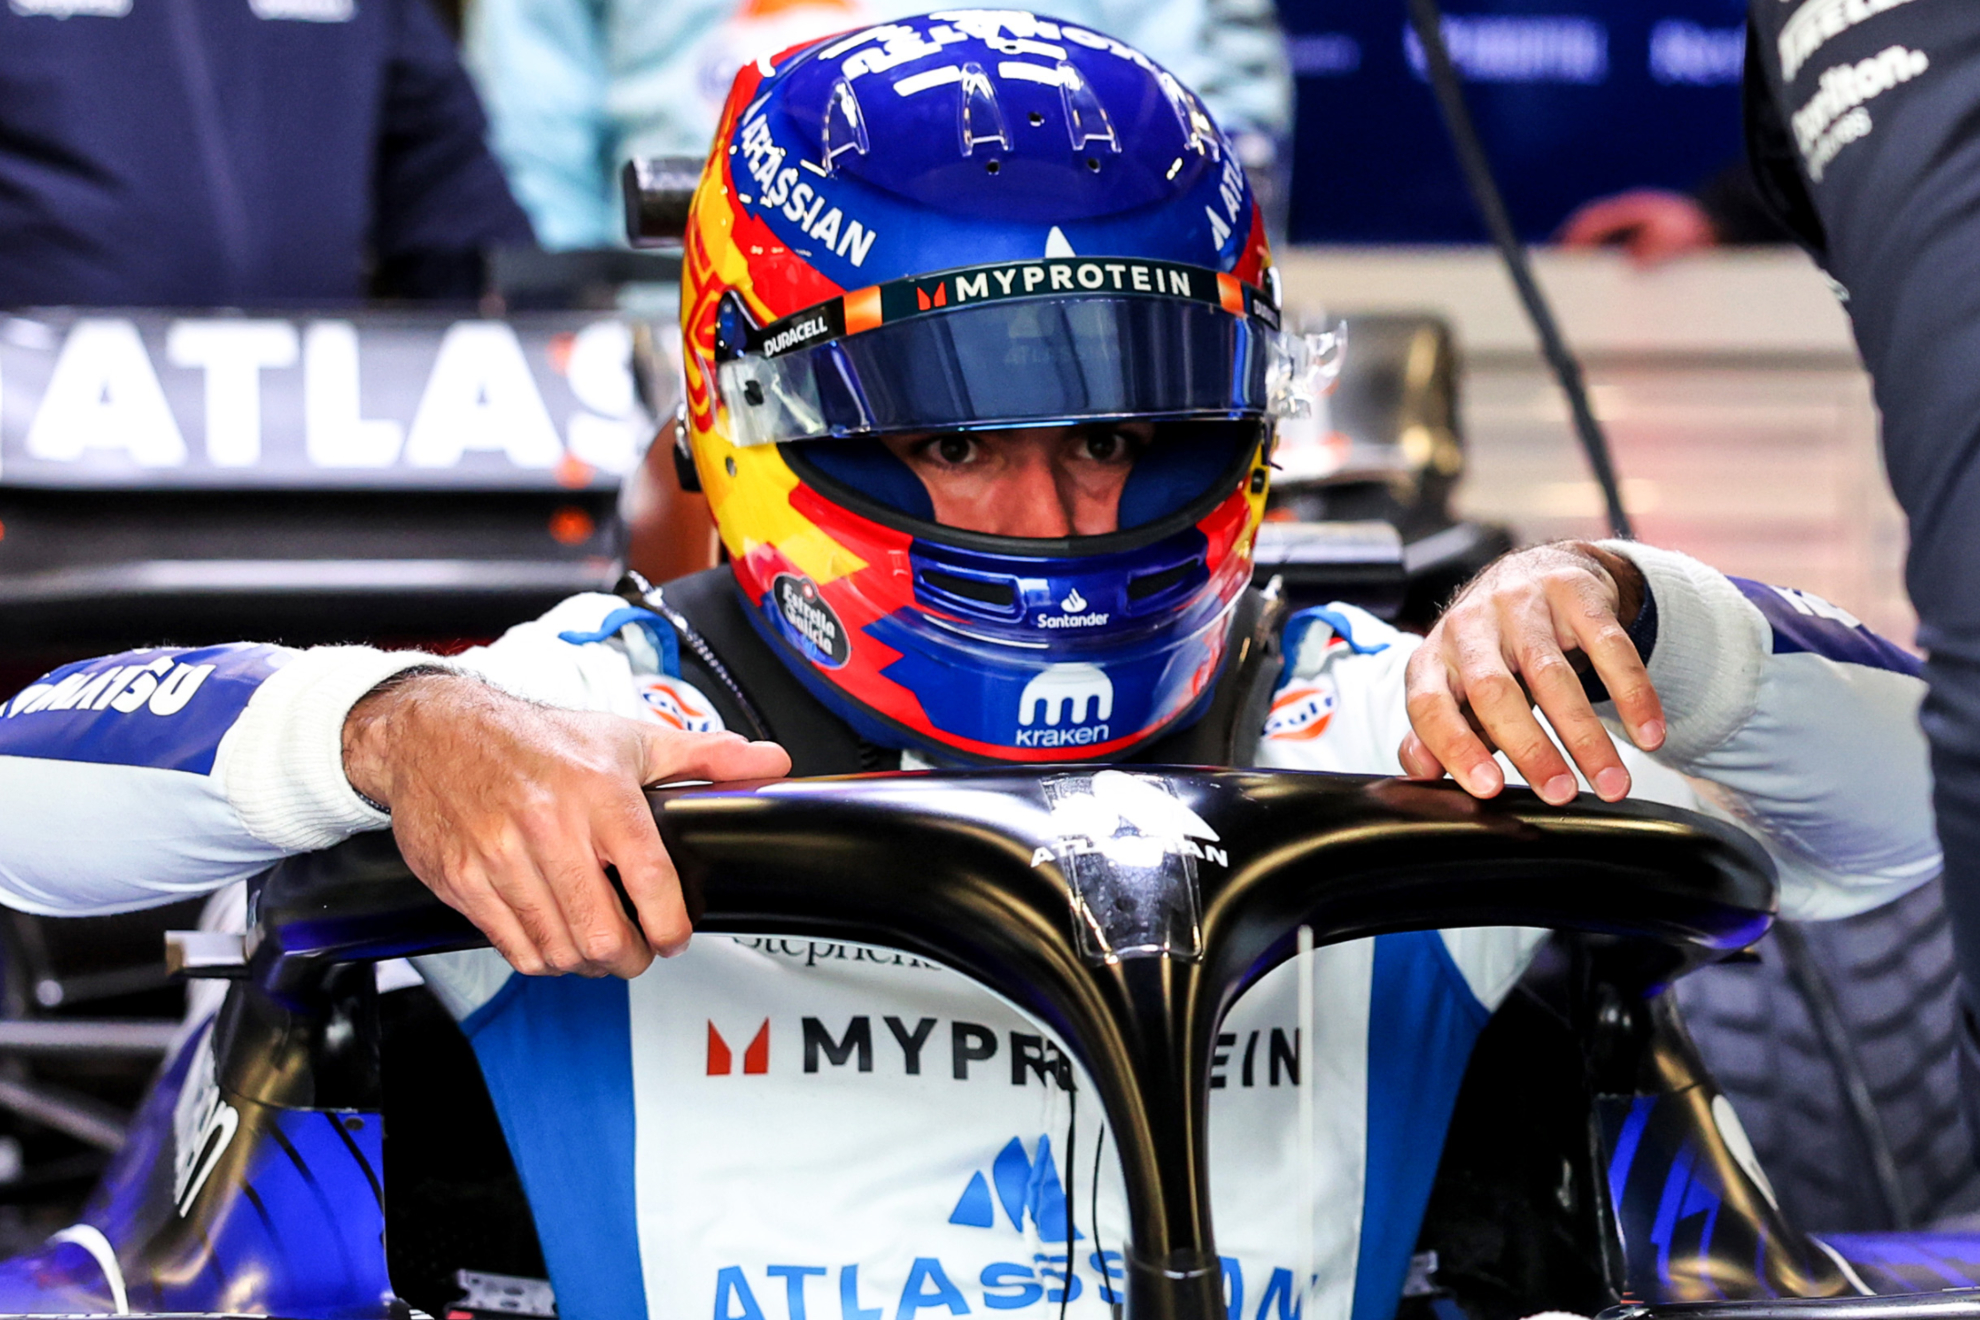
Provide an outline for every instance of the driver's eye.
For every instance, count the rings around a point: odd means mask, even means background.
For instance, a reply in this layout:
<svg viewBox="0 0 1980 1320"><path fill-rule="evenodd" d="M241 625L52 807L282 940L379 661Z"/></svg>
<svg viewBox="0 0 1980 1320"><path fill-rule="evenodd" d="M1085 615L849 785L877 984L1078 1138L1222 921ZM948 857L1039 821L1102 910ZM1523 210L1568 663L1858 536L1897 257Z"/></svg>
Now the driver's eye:
<svg viewBox="0 0 1980 1320"><path fill-rule="evenodd" d="M948 435L939 438L936 442L934 448L937 455L943 462L951 464L962 464L972 456L975 447L973 442L969 437L961 435Z"/></svg>
<svg viewBox="0 0 1980 1320"><path fill-rule="evenodd" d="M1088 433L1085 439L1086 455L1095 461L1108 462L1124 457L1128 449L1128 440L1121 432L1111 430Z"/></svg>

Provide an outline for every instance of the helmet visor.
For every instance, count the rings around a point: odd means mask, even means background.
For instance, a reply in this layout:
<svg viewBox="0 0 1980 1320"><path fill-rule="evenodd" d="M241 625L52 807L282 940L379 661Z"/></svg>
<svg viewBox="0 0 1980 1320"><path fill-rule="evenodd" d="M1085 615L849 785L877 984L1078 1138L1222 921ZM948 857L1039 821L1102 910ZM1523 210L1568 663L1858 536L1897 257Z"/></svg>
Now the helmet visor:
<svg viewBox="0 0 1980 1320"><path fill-rule="evenodd" d="M1259 316L1181 297L1072 296L993 301L912 316L779 351L783 323L766 328L757 338L770 352L748 352L720 364L717 378L736 444L747 445L920 431L1007 429L1106 419L1267 418L1303 415L1331 378L1336 354L1329 337L1285 334Z"/></svg>

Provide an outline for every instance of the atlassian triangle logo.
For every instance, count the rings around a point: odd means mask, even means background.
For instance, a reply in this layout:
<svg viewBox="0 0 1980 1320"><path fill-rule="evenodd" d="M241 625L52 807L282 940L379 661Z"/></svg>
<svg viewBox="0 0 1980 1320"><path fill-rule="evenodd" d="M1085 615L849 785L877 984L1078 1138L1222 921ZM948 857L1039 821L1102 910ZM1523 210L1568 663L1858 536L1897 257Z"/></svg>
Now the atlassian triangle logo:
<svg viewBox="0 0 1980 1320"><path fill-rule="evenodd" d="M948 1220L951 1224L989 1229L996 1227L996 1209L1000 1204L1011 1227L1021 1233L1028 1214L1042 1241L1064 1241L1068 1230L1066 1197L1052 1155L1049 1136L1041 1135L1036 1144L1036 1158L1028 1157L1021 1139L1013 1137L996 1156L987 1179L982 1171L974 1172ZM1074 1230L1073 1238L1084 1238L1084 1234Z"/></svg>

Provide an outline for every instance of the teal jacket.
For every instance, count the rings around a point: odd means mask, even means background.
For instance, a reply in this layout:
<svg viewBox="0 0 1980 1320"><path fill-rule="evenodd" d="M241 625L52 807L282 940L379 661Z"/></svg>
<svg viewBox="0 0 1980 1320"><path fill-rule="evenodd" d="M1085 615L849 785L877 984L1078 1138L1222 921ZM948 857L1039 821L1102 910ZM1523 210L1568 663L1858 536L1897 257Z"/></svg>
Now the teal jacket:
<svg viewBox="0 0 1980 1320"><path fill-rule="evenodd" d="M927 11L926 0L484 0L469 9L465 52L493 124L492 144L543 245L555 249L607 246L623 241L616 175L626 158L642 155L700 155L707 150L733 75L748 60L824 34ZM1136 46L1196 90L1227 132L1239 140L1241 157L1252 170L1268 169L1291 124L1291 77L1271 0L1056 0L1043 7L1051 16L1092 27Z"/></svg>

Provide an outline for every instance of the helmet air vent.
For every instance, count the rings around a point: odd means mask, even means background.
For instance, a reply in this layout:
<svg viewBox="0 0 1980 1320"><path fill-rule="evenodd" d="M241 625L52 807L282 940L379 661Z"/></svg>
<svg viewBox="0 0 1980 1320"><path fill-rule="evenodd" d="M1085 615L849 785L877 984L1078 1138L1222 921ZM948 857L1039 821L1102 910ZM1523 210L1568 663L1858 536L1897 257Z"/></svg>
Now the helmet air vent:
<svg viewBox="0 0 1980 1320"><path fill-rule="evenodd" d="M1011 142L992 82L981 65L971 62L963 66L960 79L959 138L961 153L966 157L971 156L979 144L993 143L1007 151L1011 149Z"/></svg>
<svg viewBox="0 0 1980 1320"><path fill-rule="evenodd" d="M1127 584L1126 593L1130 602L1137 603L1158 595L1182 583L1194 575L1201 566L1199 561L1192 560L1155 572L1133 576Z"/></svg>
<svg viewBox="0 0 1980 1320"><path fill-rule="evenodd" d="M870 151L870 142L862 111L851 84L844 76L833 83L820 135L824 173L829 176L834 170L837 157L848 151L864 156Z"/></svg>
<svg viewBox="0 0 1980 1320"><path fill-rule="evenodd" d="M921 584L934 596L978 606L988 605L1000 615L1014 614L1019 601L1016 582L1003 578L989 579L963 575L925 566L920 573Z"/></svg>
<svg viewBox="0 0 1980 1320"><path fill-rule="evenodd" d="M1208 115L1197 101L1171 74L1164 72L1159 77L1160 86L1178 121L1183 133L1185 148L1200 156L1221 157L1217 131Z"/></svg>
<svg viewBox="0 0 1980 1320"><path fill-rule="evenodd" d="M1117 154L1122 150L1110 118L1093 89L1073 64L1062 61L1057 65L1058 81L1064 105L1067 126L1073 149L1080 152L1088 142L1103 141L1109 150Z"/></svg>

